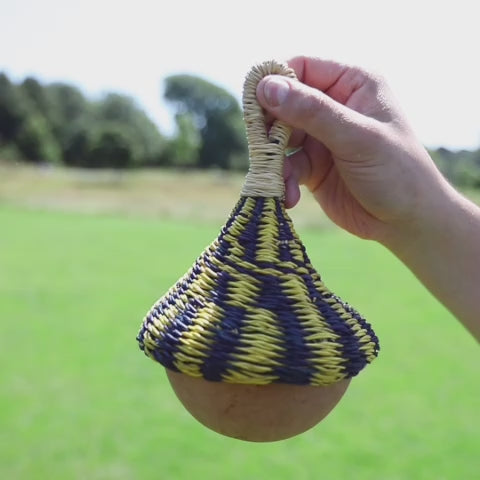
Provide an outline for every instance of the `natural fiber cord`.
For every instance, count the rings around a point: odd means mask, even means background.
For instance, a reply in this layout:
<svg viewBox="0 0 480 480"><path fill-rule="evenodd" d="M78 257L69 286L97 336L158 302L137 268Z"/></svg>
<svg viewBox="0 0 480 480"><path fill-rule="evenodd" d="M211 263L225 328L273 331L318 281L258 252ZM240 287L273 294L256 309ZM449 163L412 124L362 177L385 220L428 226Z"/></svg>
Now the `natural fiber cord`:
<svg viewBox="0 0 480 480"><path fill-rule="evenodd" d="M241 194L242 196L265 197L275 197L284 198L283 166L285 151L291 131L288 126L280 122L275 122L268 133L266 132L264 114L257 101L256 94L257 85L262 78L270 74L279 74L292 78L296 78L294 71L285 65L270 61L252 68L246 78L243 93L243 107L250 159L250 167Z"/></svg>
<svg viewBox="0 0 480 480"><path fill-rule="evenodd" d="M270 73L294 76L292 69L275 62L267 62L252 69L245 82L244 109L251 164L241 197L216 240L207 248L190 269L151 309L145 318L137 338L141 349L150 357L169 369L213 381L255 384L281 383L314 385L327 385L356 375L377 356L379 349L378 339L368 323L351 307L328 290L313 267L283 205L283 158L289 135L289 128L276 121L267 136L262 111L256 101L255 91L259 80Z"/></svg>

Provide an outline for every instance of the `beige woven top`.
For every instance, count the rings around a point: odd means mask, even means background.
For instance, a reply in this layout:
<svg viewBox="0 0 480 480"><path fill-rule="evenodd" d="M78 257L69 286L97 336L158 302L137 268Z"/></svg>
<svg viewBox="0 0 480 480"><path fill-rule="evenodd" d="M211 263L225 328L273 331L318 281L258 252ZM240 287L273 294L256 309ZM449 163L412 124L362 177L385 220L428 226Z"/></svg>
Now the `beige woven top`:
<svg viewBox="0 0 480 480"><path fill-rule="evenodd" d="M257 85L263 77L272 74L278 74L292 78L296 78L294 71L286 65L275 61L267 61L253 67L246 77L243 93L243 106L250 158L250 165L241 194L242 196L263 197L275 197L284 198L283 166L285 151L290 136L291 130L288 126L278 121L274 122L269 132L267 130L263 109L258 103L256 95Z"/></svg>

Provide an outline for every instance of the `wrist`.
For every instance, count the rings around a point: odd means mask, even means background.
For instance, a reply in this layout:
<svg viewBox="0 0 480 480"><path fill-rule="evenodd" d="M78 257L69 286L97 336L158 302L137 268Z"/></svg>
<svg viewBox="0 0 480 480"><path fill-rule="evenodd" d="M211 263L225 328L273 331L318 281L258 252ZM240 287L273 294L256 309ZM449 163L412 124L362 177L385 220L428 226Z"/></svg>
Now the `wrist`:
<svg viewBox="0 0 480 480"><path fill-rule="evenodd" d="M384 226L378 241L402 259L411 255L420 254L428 248L439 243L453 228L452 223L458 218L458 212L462 209L463 197L438 173L431 183L422 187L422 193L413 205L412 210L407 217L398 219Z"/></svg>

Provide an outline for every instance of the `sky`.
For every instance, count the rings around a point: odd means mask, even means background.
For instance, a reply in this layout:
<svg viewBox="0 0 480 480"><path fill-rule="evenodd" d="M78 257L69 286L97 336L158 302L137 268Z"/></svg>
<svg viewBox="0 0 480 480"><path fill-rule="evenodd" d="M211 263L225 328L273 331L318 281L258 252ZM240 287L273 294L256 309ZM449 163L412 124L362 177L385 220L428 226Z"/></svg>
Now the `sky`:
<svg viewBox="0 0 480 480"><path fill-rule="evenodd" d="M476 2L467 0L445 1L404 0L400 2L372 0L351 1L293 0L285 1L237 0L155 0L116 1L110 0L0 0L0 69L17 81L30 74L45 82L64 81L75 84L91 97L110 91L127 94L135 98L166 134L172 130L171 112L162 99L163 79L171 74L188 73L200 76L224 88L240 100L244 77L253 64L272 58L283 60L296 55L312 55L366 67L383 75L390 85L422 142L430 148L442 146L453 149L480 148L480 30Z"/></svg>

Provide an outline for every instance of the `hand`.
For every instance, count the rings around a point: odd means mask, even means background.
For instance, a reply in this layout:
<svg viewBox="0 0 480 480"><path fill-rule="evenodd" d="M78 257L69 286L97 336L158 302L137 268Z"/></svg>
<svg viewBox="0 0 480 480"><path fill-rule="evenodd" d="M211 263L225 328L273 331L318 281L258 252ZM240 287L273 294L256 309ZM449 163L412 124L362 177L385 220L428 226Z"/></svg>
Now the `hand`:
<svg viewBox="0 0 480 480"><path fill-rule="evenodd" d="M267 111L267 118L277 118L294 127L290 146L302 148L287 159L285 169L286 207L297 204L300 194L298 184L305 184L332 220L353 234L381 242L401 259L425 285L463 324L480 342L480 297L477 292L480 281L480 208L461 195L444 179L413 132L384 81L379 77L359 68L313 58L294 58L289 64L296 72L299 82L280 76L269 76L259 82L257 92L258 101Z"/></svg>
<svg viewBox="0 0 480 480"><path fill-rule="evenodd" d="M426 151L414 135L383 79L362 69L314 58L297 57L288 63L295 70L299 81L277 76L269 76L260 81L257 91L258 100L268 113L294 127L289 146L302 148L287 159L285 167L286 207L293 207L300 198L299 184L306 185L329 217L341 227L361 237L381 240L390 228L398 224L413 221L431 201L428 197L443 180Z"/></svg>

